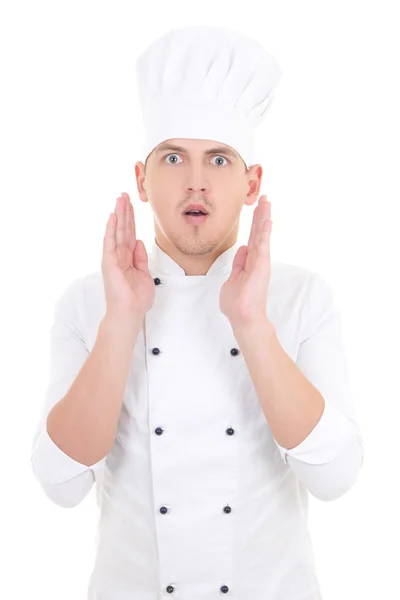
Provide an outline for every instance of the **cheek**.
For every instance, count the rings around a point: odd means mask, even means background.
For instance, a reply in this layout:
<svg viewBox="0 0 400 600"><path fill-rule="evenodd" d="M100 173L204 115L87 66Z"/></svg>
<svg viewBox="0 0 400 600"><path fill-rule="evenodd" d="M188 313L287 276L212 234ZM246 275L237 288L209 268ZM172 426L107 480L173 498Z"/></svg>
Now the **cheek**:
<svg viewBox="0 0 400 600"><path fill-rule="evenodd" d="M153 189L152 200L152 205L153 209L160 217L165 218L171 218L175 217L176 212L179 205L180 197L178 194L174 194L168 186L164 185L159 188Z"/></svg>

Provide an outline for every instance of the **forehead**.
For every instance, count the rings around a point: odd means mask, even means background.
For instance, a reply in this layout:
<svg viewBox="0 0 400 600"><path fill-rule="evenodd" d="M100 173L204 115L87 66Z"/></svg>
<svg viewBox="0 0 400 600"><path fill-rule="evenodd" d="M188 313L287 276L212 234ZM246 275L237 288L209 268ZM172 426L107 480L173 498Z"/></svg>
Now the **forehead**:
<svg viewBox="0 0 400 600"><path fill-rule="evenodd" d="M212 140L195 139L173 138L175 139L166 140L157 146L154 150L155 155L167 150L172 150L177 152L186 153L197 151L203 152L207 154L224 153L234 158L238 158L237 152L231 147L218 141Z"/></svg>

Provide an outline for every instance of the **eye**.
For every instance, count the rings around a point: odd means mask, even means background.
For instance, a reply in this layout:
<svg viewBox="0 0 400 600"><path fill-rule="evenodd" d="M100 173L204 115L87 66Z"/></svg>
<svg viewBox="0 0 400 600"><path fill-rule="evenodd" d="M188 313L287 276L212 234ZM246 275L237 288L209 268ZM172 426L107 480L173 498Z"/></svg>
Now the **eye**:
<svg viewBox="0 0 400 600"><path fill-rule="evenodd" d="M170 156L179 156L178 154L174 153L173 154L169 154L164 158L168 158ZM173 164L175 163L171 163L169 164Z"/></svg>
<svg viewBox="0 0 400 600"><path fill-rule="evenodd" d="M164 157L164 160L167 159L172 156L179 157L179 155L175 153L170 153ZM230 161L224 157L219 155L212 157L214 158L223 159L228 164ZM176 161L171 163L168 159L169 164L175 164L178 162ZM225 166L220 164L219 164L218 166Z"/></svg>
<svg viewBox="0 0 400 600"><path fill-rule="evenodd" d="M226 161L228 164L229 162L225 157L217 155L218 156L213 157L215 158L222 159Z"/></svg>

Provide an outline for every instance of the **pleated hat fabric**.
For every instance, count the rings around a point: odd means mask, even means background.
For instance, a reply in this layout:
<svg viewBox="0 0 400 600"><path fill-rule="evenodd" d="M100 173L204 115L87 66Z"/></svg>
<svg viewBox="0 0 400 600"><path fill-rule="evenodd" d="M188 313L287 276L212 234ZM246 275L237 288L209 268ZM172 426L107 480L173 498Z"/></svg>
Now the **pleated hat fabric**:
<svg viewBox="0 0 400 600"><path fill-rule="evenodd" d="M170 30L164 35L157 39L137 58L136 69L139 98L143 121L142 163L160 142L175 138L184 138L212 140L231 146L242 158L248 168L255 163L255 130L266 117L268 108L275 96L276 88L282 76L282 71L276 60L260 43L238 31L216 26L188 26Z"/></svg>

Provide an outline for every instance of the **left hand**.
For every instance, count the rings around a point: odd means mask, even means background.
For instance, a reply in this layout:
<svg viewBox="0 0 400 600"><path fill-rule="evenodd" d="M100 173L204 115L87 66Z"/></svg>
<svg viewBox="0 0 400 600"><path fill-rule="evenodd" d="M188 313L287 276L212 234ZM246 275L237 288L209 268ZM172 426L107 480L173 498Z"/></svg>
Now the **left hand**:
<svg viewBox="0 0 400 600"><path fill-rule="evenodd" d="M232 325L237 326L250 324L261 318L266 320L266 307L270 276L270 236L272 227L271 214L271 205L268 201L266 195L262 195L257 206L254 211L248 246L240 246L233 260L231 276L222 286L220 293L220 308Z"/></svg>

